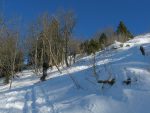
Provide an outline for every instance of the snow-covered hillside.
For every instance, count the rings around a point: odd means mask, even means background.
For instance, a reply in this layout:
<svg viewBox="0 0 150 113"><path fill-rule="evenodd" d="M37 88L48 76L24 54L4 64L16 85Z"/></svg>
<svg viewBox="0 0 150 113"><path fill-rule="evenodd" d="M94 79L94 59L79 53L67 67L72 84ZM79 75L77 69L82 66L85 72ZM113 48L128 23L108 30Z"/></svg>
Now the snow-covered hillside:
<svg viewBox="0 0 150 113"><path fill-rule="evenodd" d="M115 79L115 85L111 86L104 84L104 85L97 83L96 78L93 74L93 70L92 65L93 59L92 55L80 59L72 66L70 68L62 69L62 75L56 70L49 70L48 75L47 81L38 84L39 78L34 75L31 71L25 71L20 74L20 78L16 78L13 83L12 89L8 91L8 86L0 86L0 113L149 113L150 111L150 56L143 56L139 49L140 45L150 43L150 34L143 35L138 36L131 40L123 44L123 47L117 49L104 51L96 53L96 71L98 75L98 80L107 80L110 76ZM122 83L129 78L131 79L131 84L127 85ZM77 86L74 84L73 79L77 84Z"/></svg>

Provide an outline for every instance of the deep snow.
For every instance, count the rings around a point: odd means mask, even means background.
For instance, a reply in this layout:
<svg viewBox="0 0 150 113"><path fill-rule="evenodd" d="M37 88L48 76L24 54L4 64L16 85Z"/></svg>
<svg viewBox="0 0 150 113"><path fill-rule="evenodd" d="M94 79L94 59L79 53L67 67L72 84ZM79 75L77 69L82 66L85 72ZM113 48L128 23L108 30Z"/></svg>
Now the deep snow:
<svg viewBox="0 0 150 113"><path fill-rule="evenodd" d="M97 52L96 55L96 71L98 75L98 80L106 80L111 77L116 79L116 83L112 86L99 84L96 82L96 78L93 74L92 61L93 63L93 56L91 55L80 59L72 66L70 68L62 69L62 75L55 69L51 71L49 69L47 81L38 84L39 78L33 74L31 70L20 72L20 78L14 78L13 85L11 90L8 90L9 85L0 86L0 113L149 113L150 111L150 56L142 56L142 55L139 49L140 45L146 44L150 44L150 34L138 36L133 39L123 44L123 47L117 49L111 50L108 47L107 51ZM123 84L123 81L127 79L129 76L132 81L130 85ZM79 88L76 87L71 78L76 81Z"/></svg>

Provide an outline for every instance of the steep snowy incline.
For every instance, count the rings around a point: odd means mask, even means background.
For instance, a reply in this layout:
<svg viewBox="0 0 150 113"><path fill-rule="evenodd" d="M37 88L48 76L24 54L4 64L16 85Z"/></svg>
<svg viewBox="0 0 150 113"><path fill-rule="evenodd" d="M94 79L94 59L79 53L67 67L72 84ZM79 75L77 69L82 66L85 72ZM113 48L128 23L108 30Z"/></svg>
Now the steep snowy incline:
<svg viewBox="0 0 150 113"><path fill-rule="evenodd" d="M51 71L50 69L48 73L47 81L39 83L39 77L37 77L30 71L25 71L20 74L20 78L16 78L13 83L13 86L11 90L8 90L8 85L4 86L0 86L0 113L149 113L150 109L149 104L150 106L150 56L143 56L139 49L140 45L146 44L150 44L150 34L145 35L136 37L133 39L125 43L123 43L123 47L116 49L109 50L110 48L106 51L96 52L96 66L97 78L93 74L93 66L92 68L93 57L92 55L79 59L74 65L69 68L63 69L61 74L55 69ZM97 83L96 78L99 80L108 80L108 78L115 78L115 82L112 86L105 84L101 84ZM131 84L127 85L122 83L129 78L131 79Z"/></svg>

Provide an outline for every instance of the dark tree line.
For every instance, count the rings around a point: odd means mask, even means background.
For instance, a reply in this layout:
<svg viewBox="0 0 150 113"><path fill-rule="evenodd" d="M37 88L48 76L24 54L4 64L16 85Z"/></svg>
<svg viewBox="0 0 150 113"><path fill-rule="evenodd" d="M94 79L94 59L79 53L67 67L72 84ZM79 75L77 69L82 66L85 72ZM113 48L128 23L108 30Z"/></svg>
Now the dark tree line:
<svg viewBox="0 0 150 113"><path fill-rule="evenodd" d="M102 50L106 47L114 43L115 39L117 41L123 42L128 41L128 40L133 38L133 36L129 31L123 22L121 21L118 26L116 31L114 32L113 30L109 30L109 29L104 32L100 33L99 33L94 37L90 40L87 40L82 43L81 42L80 48L84 54L85 53L90 54L96 52L94 51Z"/></svg>

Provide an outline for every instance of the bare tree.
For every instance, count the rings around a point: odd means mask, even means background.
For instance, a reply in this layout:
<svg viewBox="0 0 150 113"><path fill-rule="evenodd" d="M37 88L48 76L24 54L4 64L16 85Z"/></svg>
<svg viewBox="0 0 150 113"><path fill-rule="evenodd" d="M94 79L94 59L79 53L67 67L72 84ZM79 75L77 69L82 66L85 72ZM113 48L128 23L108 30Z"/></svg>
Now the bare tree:
<svg viewBox="0 0 150 113"><path fill-rule="evenodd" d="M75 39L72 38L69 42L68 47L69 45L69 51L70 61L70 65L71 65L72 60L74 64L76 61L76 55L80 53L80 41L74 38Z"/></svg>
<svg viewBox="0 0 150 113"><path fill-rule="evenodd" d="M45 44L47 48L45 51L46 51L49 57L48 59L49 61L49 65L52 66L54 64L60 73L61 73L61 72L58 65L57 59L57 55L55 55L59 52L57 52L58 48L56 48L56 44L58 46L56 39L58 39L60 35L59 34L59 24L57 20L55 20L57 19L53 17L51 21L51 18L48 16L50 15L44 15L42 19L42 25L43 27L42 36L43 34L42 39Z"/></svg>
<svg viewBox="0 0 150 113"><path fill-rule="evenodd" d="M62 13L61 19L62 29L62 35L64 39L64 43L65 57L65 62L67 67L69 67L68 58L68 53L69 55L68 51L69 47L68 49L69 45L68 47L69 43L69 41L72 35L73 30L75 25L75 17L73 12L69 11L68 12Z"/></svg>
<svg viewBox="0 0 150 113"><path fill-rule="evenodd" d="M5 78L5 82L7 85L10 81L10 87L11 89L12 81L13 77L15 73L16 61L16 56L18 51L16 50L18 50L17 46L18 44L19 32L16 28L17 24L11 20L12 21L7 21L3 18L1 18L0 21L0 55L1 53L0 58L0 63L1 73ZM10 27L10 26L14 28L12 30Z"/></svg>
<svg viewBox="0 0 150 113"><path fill-rule="evenodd" d="M31 57L28 59L30 60L29 62L32 66L33 64L34 73L37 75L39 75L38 62L38 57L37 59L38 55L38 44L40 31L39 30L39 24L37 23L33 23L35 24L31 24L31 27L30 25L28 36L26 40L26 49L28 52L26 53L30 56L27 57Z"/></svg>
<svg viewBox="0 0 150 113"><path fill-rule="evenodd" d="M18 32L16 35L16 39L15 37L12 43L13 45L10 46L12 47L11 50L12 48L11 53L11 59L10 57L11 61L11 78L10 85L9 89L11 89L13 79L15 68L15 62L17 54L18 40Z"/></svg>

